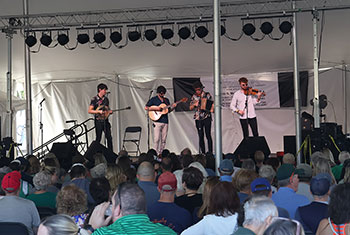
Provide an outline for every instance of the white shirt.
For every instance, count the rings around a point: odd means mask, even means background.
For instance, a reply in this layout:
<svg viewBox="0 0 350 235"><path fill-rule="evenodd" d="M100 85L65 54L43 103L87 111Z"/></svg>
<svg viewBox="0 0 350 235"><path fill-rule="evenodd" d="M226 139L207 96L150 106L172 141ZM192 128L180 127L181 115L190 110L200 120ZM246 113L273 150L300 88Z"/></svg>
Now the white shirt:
<svg viewBox="0 0 350 235"><path fill-rule="evenodd" d="M239 115L239 118L242 119L247 119L247 114L246 103L246 99L248 96L248 118L252 118L256 117L256 115L254 105L258 103L257 98L251 95L246 96L242 90L240 89L234 93L230 106L230 109L234 112L238 110L244 110L244 114L243 116Z"/></svg>

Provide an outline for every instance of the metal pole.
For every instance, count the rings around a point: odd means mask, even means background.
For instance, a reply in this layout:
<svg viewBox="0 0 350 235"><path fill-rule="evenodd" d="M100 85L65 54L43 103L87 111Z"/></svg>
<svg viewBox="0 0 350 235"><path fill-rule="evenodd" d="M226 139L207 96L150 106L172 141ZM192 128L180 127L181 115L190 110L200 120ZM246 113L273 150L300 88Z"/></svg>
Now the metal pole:
<svg viewBox="0 0 350 235"><path fill-rule="evenodd" d="M319 98L319 74L318 69L319 71L318 51L318 35L317 31L318 15L318 11L314 9L313 12L313 37L314 67L314 96L313 100L314 118L314 127L316 128L320 128L320 117Z"/></svg>
<svg viewBox="0 0 350 235"><path fill-rule="evenodd" d="M6 34L6 36L8 40L8 63L7 82L7 101L6 105L7 119L8 120L7 127L7 131L6 136L12 138L13 121L12 98L12 45L13 33L12 29L9 29Z"/></svg>
<svg viewBox="0 0 350 235"><path fill-rule="evenodd" d="M347 134L347 106L348 108L347 95L347 66L343 61L342 69L343 73L343 85L344 107L344 133Z"/></svg>
<svg viewBox="0 0 350 235"><path fill-rule="evenodd" d="M302 139L301 131L300 110L300 88L299 73L298 54L298 50L297 19L297 15L294 11L293 16L293 28L292 32L293 38L293 48L294 70L294 92L295 114L295 122L296 144L296 154L299 149L301 145L302 142L301 137ZM298 156L296 156L297 160L297 164L301 164L301 157L299 152ZM293 9L295 9L295 1L293 1Z"/></svg>
<svg viewBox="0 0 350 235"><path fill-rule="evenodd" d="M24 42L25 71L26 101L26 131L27 149L27 153L32 155L33 151L33 138L32 117L32 103L31 82L31 69L30 50ZM29 0L23 0L23 7L24 15L28 15L29 14L28 1ZM27 26L28 26L29 22L27 18L24 21L25 28ZM26 37L27 35L29 33L26 33Z"/></svg>
<svg viewBox="0 0 350 235"><path fill-rule="evenodd" d="M121 116L120 112L116 112L119 114L117 114L118 122L118 132L117 130L118 138L117 136L118 140L118 154L121 149ZM118 101L117 99L117 109L120 109L121 105L120 107L120 77L121 76L117 75L117 88L118 92L117 97Z"/></svg>
<svg viewBox="0 0 350 235"><path fill-rule="evenodd" d="M214 14L214 20L213 18L214 24L214 106L215 114L214 112L215 119L214 117L215 123L215 137L216 171L217 171L219 165L222 158L222 129L221 120L222 122L221 113L221 75L220 52L221 47L220 42L220 28L221 30L220 23L220 0L214 0L214 8L213 6Z"/></svg>

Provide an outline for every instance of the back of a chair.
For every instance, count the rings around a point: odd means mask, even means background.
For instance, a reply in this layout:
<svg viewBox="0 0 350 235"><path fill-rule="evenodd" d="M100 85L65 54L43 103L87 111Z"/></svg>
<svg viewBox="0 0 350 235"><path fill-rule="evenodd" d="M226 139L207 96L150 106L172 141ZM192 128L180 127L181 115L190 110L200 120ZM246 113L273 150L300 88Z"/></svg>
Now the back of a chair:
<svg viewBox="0 0 350 235"><path fill-rule="evenodd" d="M126 132L134 132L132 133L137 132L141 132L142 128L139 126L129 126L131 127L127 127L125 131Z"/></svg>
<svg viewBox="0 0 350 235"><path fill-rule="evenodd" d="M15 222L0 222L0 235L7 235L11 234L22 235L29 235L29 233L28 229L24 224Z"/></svg>
<svg viewBox="0 0 350 235"><path fill-rule="evenodd" d="M47 207L37 207L41 221L42 220L45 218L56 214L56 209L51 208Z"/></svg>
<svg viewBox="0 0 350 235"><path fill-rule="evenodd" d="M142 128L139 126L130 126L125 129L124 138L123 142L124 141L131 141L133 142L138 141L140 140Z"/></svg>

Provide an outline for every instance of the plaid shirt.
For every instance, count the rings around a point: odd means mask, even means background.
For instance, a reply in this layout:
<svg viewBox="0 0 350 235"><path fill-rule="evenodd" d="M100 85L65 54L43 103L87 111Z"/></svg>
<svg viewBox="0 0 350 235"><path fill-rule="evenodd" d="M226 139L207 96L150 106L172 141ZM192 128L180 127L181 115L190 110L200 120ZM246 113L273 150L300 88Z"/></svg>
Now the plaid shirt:
<svg viewBox="0 0 350 235"><path fill-rule="evenodd" d="M199 101L198 105L195 109L194 119L197 120L203 120L211 117L211 115L210 111L200 109L201 107L201 101L204 97L205 98L208 100L214 101L213 100L213 99L209 92L205 92L203 91L200 96L198 96L195 94L191 97L191 101L190 105L192 105L197 101Z"/></svg>

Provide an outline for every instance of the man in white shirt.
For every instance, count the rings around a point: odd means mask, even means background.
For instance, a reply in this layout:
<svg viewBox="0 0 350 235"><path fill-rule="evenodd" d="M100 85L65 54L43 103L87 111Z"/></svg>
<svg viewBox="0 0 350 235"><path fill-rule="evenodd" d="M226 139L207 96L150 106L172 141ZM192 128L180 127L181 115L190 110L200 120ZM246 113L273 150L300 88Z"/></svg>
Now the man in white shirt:
<svg viewBox="0 0 350 235"><path fill-rule="evenodd" d="M256 116L255 109L254 105L260 102L260 99L263 93L259 91L257 92L248 87L248 79L242 76L239 80L240 87L241 89L235 92L232 99L230 106L233 112L238 114L240 119L244 139L249 136L248 123L250 126L254 137L258 135L258 129Z"/></svg>

